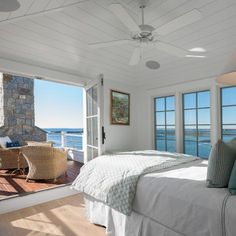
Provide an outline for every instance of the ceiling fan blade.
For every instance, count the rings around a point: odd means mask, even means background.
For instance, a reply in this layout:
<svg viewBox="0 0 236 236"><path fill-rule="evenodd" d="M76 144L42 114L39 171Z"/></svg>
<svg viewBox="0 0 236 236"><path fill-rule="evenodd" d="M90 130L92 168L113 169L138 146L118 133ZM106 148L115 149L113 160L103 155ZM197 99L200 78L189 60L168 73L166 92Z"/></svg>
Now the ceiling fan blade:
<svg viewBox="0 0 236 236"><path fill-rule="evenodd" d="M137 65L141 59L141 49L140 47L136 47L134 50L134 51L130 59L129 64L130 65L134 66L132 65Z"/></svg>
<svg viewBox="0 0 236 236"><path fill-rule="evenodd" d="M128 13L122 5L118 3L114 3L109 6L110 11L124 24L131 32L139 32L140 30L139 26L138 25Z"/></svg>
<svg viewBox="0 0 236 236"><path fill-rule="evenodd" d="M103 42L101 42L89 44L89 47L92 49L96 49L108 47L120 45L131 43L133 43L133 41L128 39L121 39L123 40L118 40Z"/></svg>
<svg viewBox="0 0 236 236"><path fill-rule="evenodd" d="M175 56L182 57L184 57L187 53L187 51L181 48L179 48L168 43L165 43L157 40L157 41L154 42L154 46L159 50Z"/></svg>
<svg viewBox="0 0 236 236"><path fill-rule="evenodd" d="M154 30L153 33L156 34L154 33L161 35L166 35L179 29L183 27L191 24L201 19L202 17L202 16L201 12L196 9L193 10L175 19L160 27Z"/></svg>

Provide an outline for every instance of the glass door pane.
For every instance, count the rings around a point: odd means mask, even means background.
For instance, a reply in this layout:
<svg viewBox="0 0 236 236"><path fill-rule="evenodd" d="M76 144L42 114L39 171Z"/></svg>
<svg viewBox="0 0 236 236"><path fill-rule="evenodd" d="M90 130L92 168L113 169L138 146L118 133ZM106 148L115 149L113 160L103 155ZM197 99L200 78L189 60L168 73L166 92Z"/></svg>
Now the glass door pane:
<svg viewBox="0 0 236 236"><path fill-rule="evenodd" d="M87 88L86 95L86 99L87 115L86 119L87 125L87 150L87 161L91 160L96 157L98 156L98 105L98 87L96 83L95 85L88 89Z"/></svg>

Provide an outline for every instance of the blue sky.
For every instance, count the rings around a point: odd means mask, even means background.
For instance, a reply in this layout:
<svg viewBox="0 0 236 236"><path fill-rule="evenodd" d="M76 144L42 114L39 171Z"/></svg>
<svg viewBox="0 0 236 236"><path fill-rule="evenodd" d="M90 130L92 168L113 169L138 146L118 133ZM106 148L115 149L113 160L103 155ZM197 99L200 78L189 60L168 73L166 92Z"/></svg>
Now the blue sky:
<svg viewBox="0 0 236 236"><path fill-rule="evenodd" d="M58 83L51 82L40 80L35 80L35 122L38 127L45 128L79 128L83 127L83 93L83 89L79 87L66 85Z"/></svg>

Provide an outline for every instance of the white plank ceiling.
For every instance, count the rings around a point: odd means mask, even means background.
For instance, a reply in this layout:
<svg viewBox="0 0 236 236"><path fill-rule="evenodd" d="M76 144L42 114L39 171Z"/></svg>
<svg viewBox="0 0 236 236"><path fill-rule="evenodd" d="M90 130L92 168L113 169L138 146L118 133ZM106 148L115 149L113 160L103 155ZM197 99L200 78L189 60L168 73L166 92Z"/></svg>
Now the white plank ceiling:
<svg viewBox="0 0 236 236"><path fill-rule="evenodd" d="M163 41L171 43L186 50L197 47L206 48L206 58L178 58L154 49L145 50L143 60L138 66L129 66L128 62L134 48L133 44L93 50L88 47L88 43L92 43L120 39L126 39L130 37L129 30L107 9L112 0L19 0L21 6L17 11L9 13L0 13L0 57L66 72L72 74L84 75L89 78L95 78L98 74L103 73L106 79L117 80L149 88L214 76L219 74L236 48L236 0L150 0L149 4L145 10L146 23L150 24L156 28L193 9L198 9L204 17L197 22L165 36L159 37ZM141 19L138 0L120 0L129 11L133 18L140 24ZM146 68L144 62L149 59L156 60L161 64L160 69L154 71ZM57 11L49 11L63 6L71 6ZM36 14L40 12L45 12L45 14Z"/></svg>

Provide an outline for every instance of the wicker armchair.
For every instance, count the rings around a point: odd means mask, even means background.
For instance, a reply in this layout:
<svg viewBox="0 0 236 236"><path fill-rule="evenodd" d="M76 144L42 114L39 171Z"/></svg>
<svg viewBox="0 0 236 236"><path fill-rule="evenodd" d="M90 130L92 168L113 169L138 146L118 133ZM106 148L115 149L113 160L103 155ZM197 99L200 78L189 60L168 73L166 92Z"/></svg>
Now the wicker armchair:
<svg viewBox="0 0 236 236"><path fill-rule="evenodd" d="M26 146L21 149L22 154L28 162L29 170L26 180L27 182L30 178L35 180L40 179L53 179L56 183L56 179L64 173L66 176L67 166L67 152L52 147L40 146Z"/></svg>
<svg viewBox="0 0 236 236"><path fill-rule="evenodd" d="M14 169L18 167L18 155L19 157L20 163L20 168L24 168L28 167L27 161L26 160L20 152L21 151L21 147L17 148L10 148L6 149L4 148L0 148L0 169Z"/></svg>

